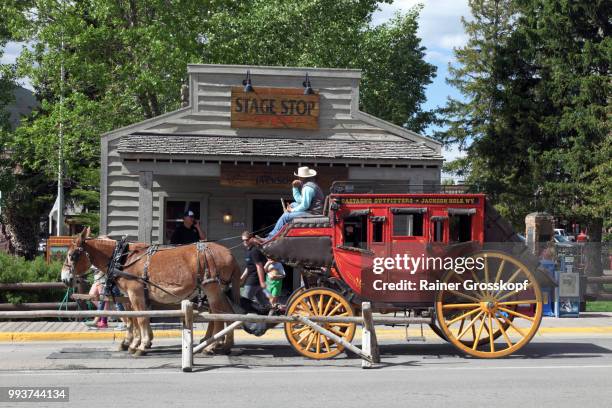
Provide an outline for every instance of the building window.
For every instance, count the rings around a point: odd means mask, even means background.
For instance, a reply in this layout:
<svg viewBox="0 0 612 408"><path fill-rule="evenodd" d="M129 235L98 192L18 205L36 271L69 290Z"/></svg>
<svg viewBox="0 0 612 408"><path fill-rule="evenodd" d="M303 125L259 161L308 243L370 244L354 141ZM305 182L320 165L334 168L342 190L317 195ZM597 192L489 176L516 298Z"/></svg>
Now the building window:
<svg viewBox="0 0 612 408"><path fill-rule="evenodd" d="M193 211L196 220L200 220L200 201L175 200L166 200L164 222L164 244L170 243L170 239L176 228L183 222L182 219L185 212L189 210Z"/></svg>

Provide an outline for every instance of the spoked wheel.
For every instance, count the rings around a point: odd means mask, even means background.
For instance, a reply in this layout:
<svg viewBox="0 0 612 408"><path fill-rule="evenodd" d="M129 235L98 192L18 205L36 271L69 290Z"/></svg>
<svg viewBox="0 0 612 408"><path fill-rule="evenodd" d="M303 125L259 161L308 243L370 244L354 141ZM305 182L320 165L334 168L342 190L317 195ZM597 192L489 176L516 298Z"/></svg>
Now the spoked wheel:
<svg viewBox="0 0 612 408"><path fill-rule="evenodd" d="M317 316L354 316L354 311L350 304L342 295L335 291L327 288L311 288L303 291L292 299L287 308L287 315L301 315L306 317ZM316 359L323 359L335 357L343 351L344 347L331 339L317 332L310 327L301 323L290 322L285 324L285 334L291 345L296 351L305 356ZM353 339L357 325L353 323L317 323L338 336L349 342Z"/></svg>
<svg viewBox="0 0 612 408"><path fill-rule="evenodd" d="M521 262L505 253L493 251L484 251L470 256L475 259L482 258L484 266L480 271L476 269L460 274L450 270L443 278L444 283L454 282L459 284L460 290L440 290L436 297L436 306L437 324L448 341L465 353L482 358L496 358L512 354L529 342L536 333L542 319L542 295L540 287L531 271ZM493 287L481 288L477 286L498 283L526 283L526 289L518 291ZM470 289L464 287L473 282L477 287ZM504 341L495 342L500 336Z"/></svg>

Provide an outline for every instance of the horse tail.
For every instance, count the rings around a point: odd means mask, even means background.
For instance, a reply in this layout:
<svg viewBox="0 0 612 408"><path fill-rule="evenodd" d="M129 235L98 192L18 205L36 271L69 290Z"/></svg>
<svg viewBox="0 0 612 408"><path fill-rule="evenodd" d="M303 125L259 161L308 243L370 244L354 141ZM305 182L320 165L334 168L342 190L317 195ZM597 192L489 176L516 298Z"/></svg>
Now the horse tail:
<svg viewBox="0 0 612 408"><path fill-rule="evenodd" d="M233 270L231 279L231 283L232 289L231 287L233 301L235 305L240 305L240 300L241 272L240 267L237 261L232 257L233 265Z"/></svg>

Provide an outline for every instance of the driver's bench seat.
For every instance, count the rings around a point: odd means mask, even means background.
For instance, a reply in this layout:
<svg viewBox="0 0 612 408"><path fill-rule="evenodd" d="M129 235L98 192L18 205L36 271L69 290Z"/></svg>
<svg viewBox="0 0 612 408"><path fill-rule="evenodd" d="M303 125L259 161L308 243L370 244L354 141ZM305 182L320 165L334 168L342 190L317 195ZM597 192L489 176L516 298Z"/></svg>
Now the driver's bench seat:
<svg viewBox="0 0 612 408"><path fill-rule="evenodd" d="M318 214L307 214L294 219L289 223L293 226L300 227L331 227L329 216L322 215Z"/></svg>

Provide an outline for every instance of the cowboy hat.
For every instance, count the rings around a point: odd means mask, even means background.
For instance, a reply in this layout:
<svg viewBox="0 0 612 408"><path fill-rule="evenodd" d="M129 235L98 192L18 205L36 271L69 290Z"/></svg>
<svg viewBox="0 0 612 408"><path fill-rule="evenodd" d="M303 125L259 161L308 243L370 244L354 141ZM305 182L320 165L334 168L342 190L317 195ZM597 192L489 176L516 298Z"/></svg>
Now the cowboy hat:
<svg viewBox="0 0 612 408"><path fill-rule="evenodd" d="M306 166L302 166L304 167L299 167L297 173L294 173L295 176L302 178L306 178L313 177L317 175L316 171Z"/></svg>

